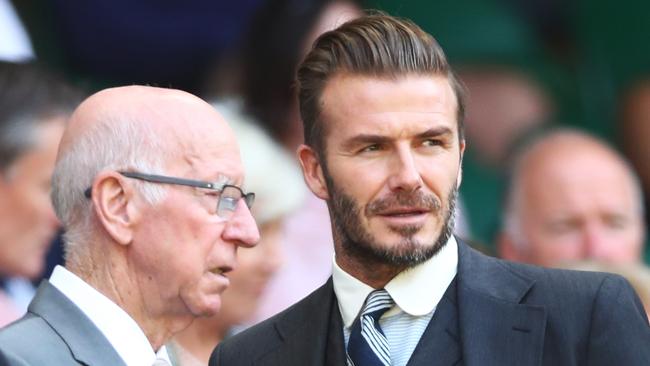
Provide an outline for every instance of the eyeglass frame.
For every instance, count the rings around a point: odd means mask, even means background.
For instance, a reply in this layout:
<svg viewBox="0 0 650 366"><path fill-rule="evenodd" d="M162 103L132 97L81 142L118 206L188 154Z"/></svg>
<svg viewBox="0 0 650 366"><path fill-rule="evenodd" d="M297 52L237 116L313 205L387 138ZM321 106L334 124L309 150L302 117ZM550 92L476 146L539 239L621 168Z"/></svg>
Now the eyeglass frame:
<svg viewBox="0 0 650 366"><path fill-rule="evenodd" d="M246 193L238 186L230 184L222 184L211 182L190 179L151 174L132 172L118 171L119 174L129 178L141 180L148 182L175 185L188 186L219 191L223 191L224 189L229 187L237 189L240 193L240 199L243 199L248 208L250 209L254 203L255 197L255 193L251 192ZM92 194L92 186L83 191L86 198L91 198ZM217 206L217 212L221 203L221 198L220 196Z"/></svg>

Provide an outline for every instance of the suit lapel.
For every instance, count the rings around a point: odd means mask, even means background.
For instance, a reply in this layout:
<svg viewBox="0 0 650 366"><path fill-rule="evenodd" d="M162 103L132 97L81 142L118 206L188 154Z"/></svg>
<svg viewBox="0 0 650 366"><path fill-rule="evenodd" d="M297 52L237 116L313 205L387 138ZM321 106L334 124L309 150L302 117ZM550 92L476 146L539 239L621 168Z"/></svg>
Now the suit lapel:
<svg viewBox="0 0 650 366"><path fill-rule="evenodd" d="M80 363L85 365L100 366L124 365L123 361L108 341L87 316L80 311L69 299L47 281L43 281L39 287L34 299L30 305L28 311L43 318L61 337L68 346L74 358Z"/></svg>
<svg viewBox="0 0 650 366"><path fill-rule="evenodd" d="M513 273L497 260L478 253L459 241L458 299L459 321L462 343L464 364L470 366L541 365L546 319L546 312L543 307L528 305L522 303L527 293L534 285L534 281Z"/></svg>
<svg viewBox="0 0 650 366"><path fill-rule="evenodd" d="M345 356L343 348L343 338L341 321L333 290L331 277L325 285L317 290L295 309L289 312L290 316L280 316L275 324L275 328L281 341L280 345L255 363L261 365L304 366L345 365Z"/></svg>
<svg viewBox="0 0 650 366"><path fill-rule="evenodd" d="M408 366L431 365L432 363L436 365L445 366L457 365L460 361L462 357L460 345L458 322L458 315L456 298L457 288L457 281L454 279L437 306L434 314L430 322L422 336L407 365Z"/></svg>
<svg viewBox="0 0 650 366"><path fill-rule="evenodd" d="M338 305L335 295L334 298L331 310L330 323L328 331L328 337L325 358L325 366L340 366L346 364L346 352L343 334L343 324Z"/></svg>

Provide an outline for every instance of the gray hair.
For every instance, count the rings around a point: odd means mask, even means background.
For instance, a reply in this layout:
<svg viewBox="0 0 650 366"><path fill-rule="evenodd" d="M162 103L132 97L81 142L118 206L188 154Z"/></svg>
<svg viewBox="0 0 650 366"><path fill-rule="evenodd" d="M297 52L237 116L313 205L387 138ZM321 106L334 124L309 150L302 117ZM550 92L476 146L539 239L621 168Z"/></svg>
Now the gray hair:
<svg viewBox="0 0 650 366"><path fill-rule="evenodd" d="M550 140L556 140L560 138L567 138L580 139L599 146L604 150L608 151L625 167L631 182L637 205L637 213L642 217L645 215L643 203L644 199L640 180L633 167L619 152L612 148L605 142L589 134L577 129L564 127L553 129L534 137L530 142L514 153L515 158L511 166L510 176L510 180L506 194L504 210L503 230L512 238L515 245L521 246L526 243L526 238L522 229L520 208L522 204L523 190L521 180L528 161L533 151L542 144Z"/></svg>
<svg viewBox="0 0 650 366"><path fill-rule="evenodd" d="M96 239L94 235L96 222L92 213L91 200L84 195L84 191L92 186L94 177L103 170L132 170L155 174L164 174L165 150L160 137L151 129L150 125L126 116L105 115L93 126L87 129L71 143L68 149L60 153L52 178L52 202L57 215L66 230L64 237L66 260L75 259L83 251L82 247ZM135 186L148 204L155 204L164 198L166 191L164 186L137 181L133 181Z"/></svg>

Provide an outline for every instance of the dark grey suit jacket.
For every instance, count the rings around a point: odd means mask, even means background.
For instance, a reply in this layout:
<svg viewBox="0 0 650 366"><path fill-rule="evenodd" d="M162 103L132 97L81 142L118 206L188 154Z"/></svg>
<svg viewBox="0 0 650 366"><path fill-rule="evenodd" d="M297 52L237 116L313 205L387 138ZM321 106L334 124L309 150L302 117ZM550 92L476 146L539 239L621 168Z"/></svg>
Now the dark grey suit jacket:
<svg viewBox="0 0 650 366"><path fill-rule="evenodd" d="M596 365L650 365L650 327L641 303L627 281L618 275L546 269L508 262L482 255L459 241L459 263L453 296L447 291L407 365L529 366ZM282 313L221 343L212 354L209 366L255 365L276 366L297 366L346 365L341 319L330 279L324 286Z"/></svg>
<svg viewBox="0 0 650 366"><path fill-rule="evenodd" d="M108 341L85 314L64 295L47 281L43 281L39 287L35 297L30 304L26 316L0 330L0 354L4 354L9 365L16 366L53 366L76 365L109 366L125 366L123 361Z"/></svg>

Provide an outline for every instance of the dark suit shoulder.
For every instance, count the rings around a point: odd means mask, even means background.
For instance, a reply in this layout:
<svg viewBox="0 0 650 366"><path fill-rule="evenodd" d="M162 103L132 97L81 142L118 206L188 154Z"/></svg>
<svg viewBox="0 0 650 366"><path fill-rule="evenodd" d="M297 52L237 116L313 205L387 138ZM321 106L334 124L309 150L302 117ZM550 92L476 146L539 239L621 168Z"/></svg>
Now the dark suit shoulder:
<svg viewBox="0 0 650 366"><path fill-rule="evenodd" d="M550 291L550 293L556 293L565 294L568 292L578 296L582 295L593 298L607 279L618 281L625 280L618 275L606 273L547 268L532 265L514 262L487 256L470 249L465 256L471 264L470 268L483 276L489 276L492 274L498 274L501 270L505 270L513 276L509 281L516 280L526 284L525 286L535 284L530 288L539 290ZM502 286L502 283L496 283L495 286Z"/></svg>
<svg viewBox="0 0 650 366"><path fill-rule="evenodd" d="M247 365L254 362L279 346L285 338L291 336L310 324L313 320L314 312L329 307L333 296L331 280L292 306L272 317L233 336L228 338L221 342L212 354L209 365Z"/></svg>
<svg viewBox="0 0 650 366"><path fill-rule="evenodd" d="M650 326L641 302L627 280L616 274L542 268L488 257L460 244L459 249L459 301L461 314L471 327L483 327L475 332L487 338L499 324L482 321L499 316L506 321L519 318L509 318L514 309L520 309L532 320L532 314L537 314L538 324L543 324L543 365L567 364L570 358L571 364L606 365L650 365L650 353L647 346L650 342ZM463 339L467 345L476 339ZM491 312L490 318L484 315L487 310ZM521 323L533 324L528 320Z"/></svg>
<svg viewBox="0 0 650 366"><path fill-rule="evenodd" d="M493 259L516 276L530 279L535 281L536 285L551 286L558 291L576 291L587 294L593 294L600 288L603 282L609 277L617 277L622 280L620 276L608 273L549 268L548 268L496 259Z"/></svg>

